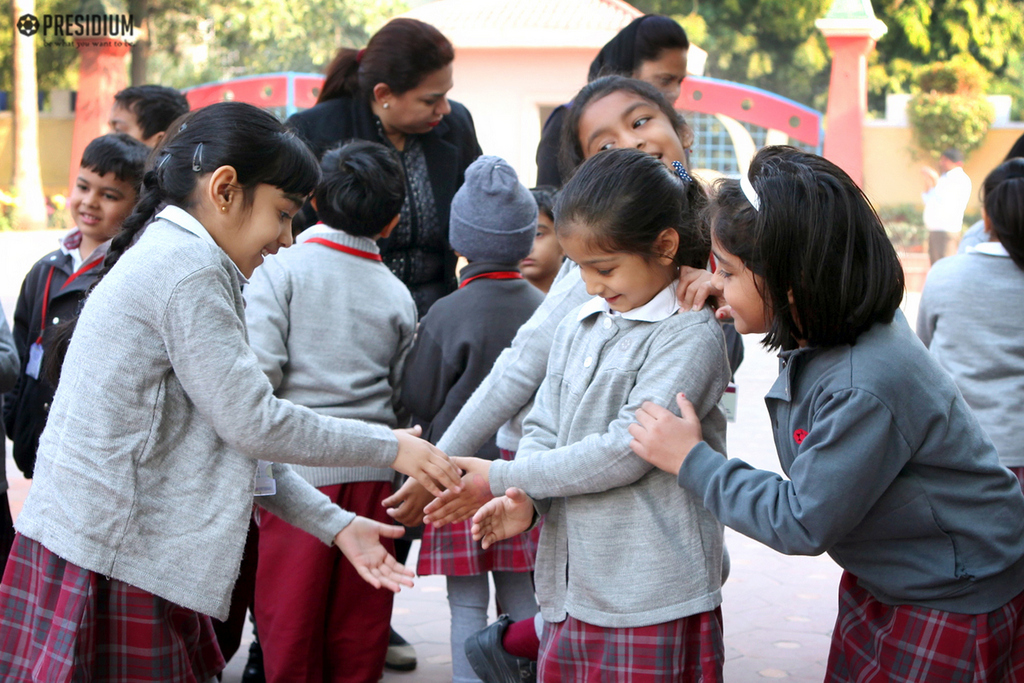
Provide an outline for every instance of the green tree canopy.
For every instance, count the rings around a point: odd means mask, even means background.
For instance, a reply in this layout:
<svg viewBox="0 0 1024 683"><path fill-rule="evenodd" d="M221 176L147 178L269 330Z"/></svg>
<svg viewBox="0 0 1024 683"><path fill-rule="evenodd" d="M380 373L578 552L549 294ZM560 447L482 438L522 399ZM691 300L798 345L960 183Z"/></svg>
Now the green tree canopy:
<svg viewBox="0 0 1024 683"><path fill-rule="evenodd" d="M827 12L832 0L723 0L719 2L692 0L636 0L632 3L644 12L672 15L686 28L693 41L709 52L707 75L759 86L820 109L824 109L830 61L827 45L813 23ZM988 92L1013 94L1018 119L1024 102L1024 4L1019 0L873 0L874 13L888 26L888 33L879 40L869 71L870 107L881 111L886 93L912 91L918 71L928 64L967 54L992 75Z"/></svg>

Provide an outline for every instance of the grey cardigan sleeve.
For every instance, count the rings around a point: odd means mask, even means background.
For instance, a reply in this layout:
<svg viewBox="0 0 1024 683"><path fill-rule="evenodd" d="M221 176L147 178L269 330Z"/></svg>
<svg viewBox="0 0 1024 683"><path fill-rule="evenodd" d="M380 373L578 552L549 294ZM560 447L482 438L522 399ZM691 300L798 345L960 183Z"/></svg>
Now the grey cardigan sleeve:
<svg viewBox="0 0 1024 683"><path fill-rule="evenodd" d="M274 396L273 389L246 340L244 325L232 303L234 296L228 273L218 266L210 266L196 271L178 282L169 296L161 327L161 335L176 376L198 411L208 419L219 436L234 449L250 458L310 465L390 467L397 454L397 440L389 428L349 419L331 418ZM210 296L210 288L225 288L224 296ZM204 301L203 309L197 312L196 301Z"/></svg>
<svg viewBox="0 0 1024 683"><path fill-rule="evenodd" d="M258 359L260 367L266 375L275 391L281 384L289 356L288 347L290 294L288 275L270 258L259 268L255 270L245 290L246 308L246 319L250 345Z"/></svg>
<svg viewBox="0 0 1024 683"><path fill-rule="evenodd" d="M437 444L440 449L451 456L472 457L498 429L530 401L543 380L556 329L564 316L588 298L578 267L567 260L561 274L542 304L518 331L510 346L499 355L490 372L460 411Z"/></svg>
<svg viewBox="0 0 1024 683"><path fill-rule="evenodd" d="M548 415L559 403L557 392L562 383L557 375L544 382L546 390L539 393L536 404L524 424L524 435L515 461L494 461L489 471L492 493L499 494L511 485L521 488L534 499L570 496L601 492L634 483L654 467L635 455L628 445L632 439L627 427L635 421L635 413L646 400L666 407L678 414L675 395L681 391L692 401L700 418L704 420L719 403L729 377L723 338L716 321L712 320L664 327L640 369L626 404L619 408L615 419L602 430L596 430L581 440L555 449L550 433L559 418L550 419Z"/></svg>
<svg viewBox="0 0 1024 683"><path fill-rule="evenodd" d="M695 446L685 458L678 476L679 484L701 498L705 507L724 524L782 553L789 554L816 555L828 550L859 523L887 489L911 457L911 448L898 428L889 408L868 391L847 388L826 398L815 412L813 425L790 469L788 480L773 472L756 469L739 459L725 459L704 442Z"/></svg>

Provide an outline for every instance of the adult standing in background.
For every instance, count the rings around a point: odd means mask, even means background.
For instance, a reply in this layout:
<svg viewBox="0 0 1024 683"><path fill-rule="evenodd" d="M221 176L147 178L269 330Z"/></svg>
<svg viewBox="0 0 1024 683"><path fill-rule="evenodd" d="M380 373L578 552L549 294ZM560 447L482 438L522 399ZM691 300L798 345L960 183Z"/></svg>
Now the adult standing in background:
<svg viewBox="0 0 1024 683"><path fill-rule="evenodd" d="M454 290L456 257L447 240L450 203L464 179L465 169L481 152L470 113L464 106L446 97L453 84L453 45L433 26L410 18L396 18L379 30L362 50L341 48L328 68L323 88L315 107L290 117L287 124L306 140L318 158L337 143L353 138L382 142L398 151L405 171L407 190L399 224L388 238L379 242L383 261L411 291L421 319L434 301ZM315 213L308 205L301 214L301 229L315 222Z"/></svg>
<svg viewBox="0 0 1024 683"><path fill-rule="evenodd" d="M659 15L644 15L632 21L602 48L591 64L588 74L588 83L602 76L623 75L649 83L659 90L669 103L674 105L681 92L681 84L687 74L687 57L689 42L685 31L674 19ZM571 103L558 106L545 122L536 156L538 170L537 185L562 186L569 173L559 168L558 157L562 126ZM692 139L682 141L686 150L692 145Z"/></svg>
<svg viewBox="0 0 1024 683"><path fill-rule="evenodd" d="M925 192L921 195L924 203L923 222L929 233L929 256L932 264L948 255L949 241L958 239L963 229L963 216L970 198L972 189L971 181L963 169L964 156L959 150L951 148L943 152L938 163L941 174L928 165L921 168L925 183Z"/></svg>

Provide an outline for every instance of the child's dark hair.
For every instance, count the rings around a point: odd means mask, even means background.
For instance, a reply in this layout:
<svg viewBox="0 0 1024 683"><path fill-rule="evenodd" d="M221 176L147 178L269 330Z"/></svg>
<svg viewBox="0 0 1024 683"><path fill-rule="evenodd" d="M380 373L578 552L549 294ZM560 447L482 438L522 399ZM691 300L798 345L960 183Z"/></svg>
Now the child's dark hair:
<svg viewBox="0 0 1024 683"><path fill-rule="evenodd" d="M399 213L405 198L405 178L401 163L395 152L379 143L354 139L332 149L325 154L321 162L322 179L314 194L320 220L330 226L355 236L376 237Z"/></svg>
<svg viewBox="0 0 1024 683"><path fill-rule="evenodd" d="M632 93L648 101L662 111L674 127L684 150L692 146L694 137L693 132L683 118L654 86L642 81L622 76L606 76L595 80L583 87L575 97L563 125L559 149L559 168L564 178L568 177L584 160L584 150L579 138L579 125L582 115L590 103L601 99L615 92L625 92Z"/></svg>
<svg viewBox="0 0 1024 683"><path fill-rule="evenodd" d="M544 214L553 221L554 219L554 206L556 202L559 190L556 187L548 185L542 185L529 189L537 205L539 213Z"/></svg>
<svg viewBox="0 0 1024 683"><path fill-rule="evenodd" d="M982 198L985 211L992 232L1009 254L1014 263L1024 271L1024 158L1007 159L987 176L982 187Z"/></svg>
<svg viewBox="0 0 1024 683"><path fill-rule="evenodd" d="M675 229L679 235L679 246L674 260L677 266L706 267L710 251L710 238L703 219L703 212L708 200L703 187L696 181L682 180L654 157L636 149L614 149L599 153L584 162L559 194L555 207L555 232L561 237L585 226L588 241L601 251L634 253L650 259L659 256L654 250L655 239L666 229Z"/></svg>
<svg viewBox="0 0 1024 683"><path fill-rule="evenodd" d="M417 87L425 76L450 64L454 58L454 47L441 32L431 25L415 19L399 17L390 21L371 37L365 49L341 48L327 68L324 84L317 103L345 96L372 99L373 89L378 83L385 83L397 96Z"/></svg>
<svg viewBox="0 0 1024 683"><path fill-rule="evenodd" d="M672 18L660 15L645 15L635 19L606 44L602 48L589 67L588 82L603 76L614 75L633 76L643 62L657 60L666 49L688 50L690 44L684 29Z"/></svg>
<svg viewBox="0 0 1024 683"><path fill-rule="evenodd" d="M864 193L841 168L821 157L787 146L774 146L761 149L751 161L748 177L760 206L756 211L737 180L719 180L708 218L714 240L753 271L771 323L762 343L770 349L794 349L800 339L809 345L827 347L852 343L875 323L890 323L904 295L904 274L898 258L877 215Z"/></svg>
<svg viewBox="0 0 1024 683"><path fill-rule="evenodd" d="M158 133L166 131L172 122L189 111L189 104L185 96L176 89L157 85L149 84L125 88L117 93L114 97L116 103L125 109L134 113L145 138L149 139Z"/></svg>
<svg viewBox="0 0 1024 683"><path fill-rule="evenodd" d="M150 152L148 147L134 138L124 133L110 133L93 139L83 152L80 167L90 170L101 176L112 172L118 180L130 183L138 193L141 187L146 160Z"/></svg>
<svg viewBox="0 0 1024 683"><path fill-rule="evenodd" d="M198 179L222 166L230 166L235 169L246 205L251 205L257 185L267 184L278 188L300 205L317 184L321 173L315 158L306 145L269 112L241 102L220 102L197 110L181 118L176 130L170 131L152 153L151 162L155 165L144 173L142 191L133 212L123 222L121 230L112 240L101 271L93 287L109 272L162 206L172 204L187 210L192 206ZM74 320L55 332L54 353L47 352L44 362L47 379L56 387L65 352L74 329Z"/></svg>

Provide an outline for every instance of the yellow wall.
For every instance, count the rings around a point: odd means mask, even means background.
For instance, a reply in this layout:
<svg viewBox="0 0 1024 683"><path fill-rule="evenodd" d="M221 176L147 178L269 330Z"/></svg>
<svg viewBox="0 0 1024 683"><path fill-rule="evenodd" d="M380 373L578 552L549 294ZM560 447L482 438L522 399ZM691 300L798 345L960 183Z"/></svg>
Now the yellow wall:
<svg viewBox="0 0 1024 683"><path fill-rule="evenodd" d="M40 162L44 192L49 196L56 194L67 195L69 189L67 185L70 169L69 157L74 124L74 116L56 116L41 114L39 120ZM6 191L10 190L13 171L13 146L12 113L4 110L0 115L0 187Z"/></svg>
<svg viewBox="0 0 1024 683"><path fill-rule="evenodd" d="M916 148L911 141L911 129L903 127L868 124L864 130L864 163L865 193L876 207L906 204L922 205L921 196L924 187L920 167L928 161L924 157L915 160L912 153ZM974 191L967 212L976 212L980 210L978 195L981 185L988 173L1002 162L1013 143L1024 133L1024 125L1014 123L1012 128L995 128L990 130L981 148L971 154L964 167L972 182Z"/></svg>

